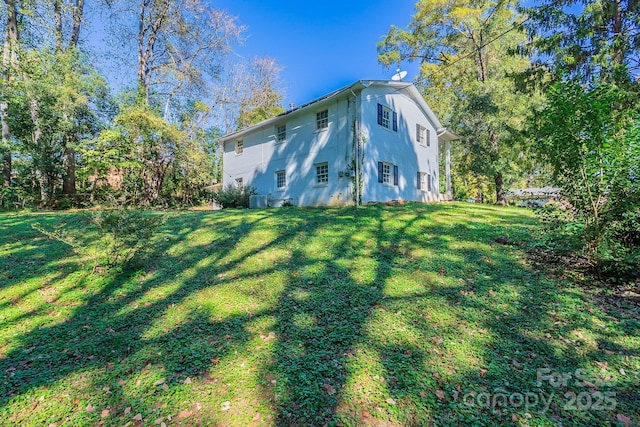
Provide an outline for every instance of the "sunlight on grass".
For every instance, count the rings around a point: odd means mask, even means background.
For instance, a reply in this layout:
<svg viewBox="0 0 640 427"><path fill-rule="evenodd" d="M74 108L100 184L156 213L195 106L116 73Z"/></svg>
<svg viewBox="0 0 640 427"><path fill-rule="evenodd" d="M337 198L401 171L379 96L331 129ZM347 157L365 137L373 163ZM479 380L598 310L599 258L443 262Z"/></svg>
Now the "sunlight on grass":
<svg viewBox="0 0 640 427"><path fill-rule="evenodd" d="M537 224L529 210L453 203L352 208L201 211L170 214L166 225L150 242L151 253L143 266L96 273L64 244L44 238L30 226L33 222L68 227L82 241L94 235L84 213L0 215L0 232L10 237L0 244L0 411L10 425L195 425L525 425L604 425L614 423L617 412L637 417L640 340L637 312L632 305L606 305L569 281L532 267L525 252L535 237ZM554 402L546 413L537 408L468 406L461 400L465 394L496 391L549 393L582 392L589 389L575 382L560 389L536 382L538 368L564 374L583 369L591 382L609 377L614 385L597 387L597 391L617 391L615 411L567 411L563 401ZM498 236L508 236L508 246L495 242Z"/></svg>

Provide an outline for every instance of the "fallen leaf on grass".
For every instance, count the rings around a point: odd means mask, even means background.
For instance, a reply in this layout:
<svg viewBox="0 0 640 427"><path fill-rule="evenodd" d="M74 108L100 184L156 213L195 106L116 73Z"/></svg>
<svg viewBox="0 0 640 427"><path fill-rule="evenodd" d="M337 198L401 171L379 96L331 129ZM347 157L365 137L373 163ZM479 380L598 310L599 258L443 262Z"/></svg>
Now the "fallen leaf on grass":
<svg viewBox="0 0 640 427"><path fill-rule="evenodd" d="M253 416L252 421L256 422L260 420L260 415L261 414L257 413Z"/></svg>
<svg viewBox="0 0 640 427"><path fill-rule="evenodd" d="M110 411L107 409L105 409L101 411L101 417L104 418L109 416L110 415Z"/></svg>
<svg viewBox="0 0 640 427"><path fill-rule="evenodd" d="M192 384L192 379L189 377L185 378L185 379L183 383L186 384Z"/></svg>
<svg viewBox="0 0 640 427"><path fill-rule="evenodd" d="M515 423L516 422L518 422L518 416L517 418L516 414L512 414L511 417L511 421Z"/></svg>
<svg viewBox="0 0 640 427"><path fill-rule="evenodd" d="M608 366L608 363L606 362L602 362L596 361L595 363L599 366L604 370L606 370Z"/></svg>
<svg viewBox="0 0 640 427"><path fill-rule="evenodd" d="M329 384L325 384L324 387L329 395L334 395L336 392L335 388Z"/></svg>
<svg viewBox="0 0 640 427"><path fill-rule="evenodd" d="M88 404L86 408L86 412L90 413L95 412L95 408L92 404Z"/></svg>
<svg viewBox="0 0 640 427"><path fill-rule="evenodd" d="M484 377L485 375L488 371L487 369L480 369L480 377Z"/></svg>
<svg viewBox="0 0 640 427"><path fill-rule="evenodd" d="M131 407L127 407L126 409L125 407L124 414L124 415L128 415L131 411L132 409Z"/></svg>
<svg viewBox="0 0 640 427"><path fill-rule="evenodd" d="M136 414L133 418L133 420L138 421L142 421L143 419L142 415L140 414L142 413L140 413Z"/></svg>
<svg viewBox="0 0 640 427"><path fill-rule="evenodd" d="M435 393L437 397L441 400L443 400L445 399L445 395L443 391L441 390L436 390Z"/></svg>
<svg viewBox="0 0 640 427"><path fill-rule="evenodd" d="M166 378L162 378L154 382L154 386L158 386L164 384L166 380Z"/></svg>
<svg viewBox="0 0 640 427"><path fill-rule="evenodd" d="M189 410L183 410L178 413L178 418L182 419L190 417L193 415L193 411Z"/></svg>
<svg viewBox="0 0 640 427"><path fill-rule="evenodd" d="M228 411L231 407L230 402L228 401L224 401L226 402L222 402L221 406L221 410L224 411Z"/></svg>
<svg viewBox="0 0 640 427"><path fill-rule="evenodd" d="M620 422L626 427L631 427L632 423L630 418L628 416L621 414L617 414L616 419Z"/></svg>

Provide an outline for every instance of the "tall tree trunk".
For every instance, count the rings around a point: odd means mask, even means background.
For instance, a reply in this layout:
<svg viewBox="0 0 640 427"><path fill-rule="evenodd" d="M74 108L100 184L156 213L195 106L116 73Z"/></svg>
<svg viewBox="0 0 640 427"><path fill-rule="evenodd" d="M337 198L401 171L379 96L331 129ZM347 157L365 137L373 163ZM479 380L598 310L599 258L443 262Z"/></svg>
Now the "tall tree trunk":
<svg viewBox="0 0 640 427"><path fill-rule="evenodd" d="M4 186L11 186L12 156L10 149L8 147L11 134L7 118L8 102L0 101L0 110L2 133L2 148L1 152L2 170L2 181Z"/></svg>
<svg viewBox="0 0 640 427"><path fill-rule="evenodd" d="M63 167L65 171L65 175L63 177L63 194L70 195L76 194L76 176L75 171L76 167L75 156L75 152L70 141L68 141L64 148L63 159Z"/></svg>
<svg viewBox="0 0 640 427"><path fill-rule="evenodd" d="M73 18L73 25L71 34L69 42L69 49L73 49L77 48L83 16L84 0L76 0L74 5L72 14Z"/></svg>
<svg viewBox="0 0 640 427"><path fill-rule="evenodd" d="M496 204L499 205L503 205L503 206L507 204L506 194L504 188L503 176L501 172L497 172L494 176L494 181L496 188Z"/></svg>
<svg viewBox="0 0 640 427"><path fill-rule="evenodd" d="M17 59L17 44L19 40L19 34L17 4L16 0L4 0L6 6L7 20L5 31L2 62L1 83L2 90L0 102L0 121L2 142L0 146L0 155L2 163L2 181L4 186L9 186L11 182L12 156L9 144L11 137L11 132L7 117L9 105L7 99L7 95L11 74L10 69L16 65Z"/></svg>
<svg viewBox="0 0 640 427"><path fill-rule="evenodd" d="M32 143L36 153L36 172L40 188L40 201L42 205L47 205L51 201L52 193L52 179L49 168L45 163L49 160L47 151L41 146L42 142L42 130L40 124L40 108L36 98L29 99L29 110L31 121L33 125L32 138Z"/></svg>
<svg viewBox="0 0 640 427"><path fill-rule="evenodd" d="M54 10L54 22L55 32L56 48L56 52L60 53L63 48L63 36L62 13L62 0L54 0L53 4Z"/></svg>
<svg viewBox="0 0 640 427"><path fill-rule="evenodd" d="M76 168L74 144L77 136L73 133L64 138L63 155L63 167L65 172L63 178L63 194L69 195L76 194ZM78 44L83 16L84 0L76 0L73 6L72 15L72 29L67 50L75 50ZM62 18L60 14L59 25L56 25L56 34L57 47L60 52L63 48ZM69 118L65 112L63 116L66 122ZM55 4L59 4L62 0L55 0ZM60 9L56 9L58 14Z"/></svg>

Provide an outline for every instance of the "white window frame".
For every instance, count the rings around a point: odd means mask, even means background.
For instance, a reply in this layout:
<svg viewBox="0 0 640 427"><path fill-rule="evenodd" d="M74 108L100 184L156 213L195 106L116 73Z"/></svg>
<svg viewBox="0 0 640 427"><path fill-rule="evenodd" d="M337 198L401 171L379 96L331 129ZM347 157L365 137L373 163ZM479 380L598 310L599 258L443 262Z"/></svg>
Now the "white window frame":
<svg viewBox="0 0 640 427"><path fill-rule="evenodd" d="M235 179L235 183L238 188L242 188L244 186L243 182L243 178L241 177Z"/></svg>
<svg viewBox="0 0 640 427"><path fill-rule="evenodd" d="M429 133L426 127L423 126L419 124L417 124L417 128L416 137L418 143L423 146L428 146L428 137Z"/></svg>
<svg viewBox="0 0 640 427"><path fill-rule="evenodd" d="M284 170L279 170L275 172L276 178L276 189L280 191L285 189L286 187L286 171Z"/></svg>
<svg viewBox="0 0 640 427"><path fill-rule="evenodd" d="M393 110L390 108L384 105L382 105L382 111L381 126L385 127L385 128L390 130L392 129L393 115Z"/></svg>
<svg viewBox="0 0 640 427"><path fill-rule="evenodd" d="M393 163L383 162L383 171L382 175L383 179L383 184L393 186L393 175L394 167Z"/></svg>
<svg viewBox="0 0 640 427"><path fill-rule="evenodd" d="M421 170L420 175L420 190L424 192L431 192L433 187L433 175L427 172L422 172Z"/></svg>
<svg viewBox="0 0 640 427"><path fill-rule="evenodd" d="M235 154L238 155L242 155L244 150L243 141L244 140L236 140L235 143Z"/></svg>
<svg viewBox="0 0 640 427"><path fill-rule="evenodd" d="M275 137L276 143L281 143L285 142L287 138L286 125L287 124L284 124L280 125L276 125L275 128Z"/></svg>
<svg viewBox="0 0 640 427"><path fill-rule="evenodd" d="M314 164L316 171L316 179L315 186L327 186L329 182L329 169L328 162L322 162Z"/></svg>
<svg viewBox="0 0 640 427"><path fill-rule="evenodd" d="M328 109L326 109L316 112L316 131L320 131L328 129L329 125L329 113Z"/></svg>

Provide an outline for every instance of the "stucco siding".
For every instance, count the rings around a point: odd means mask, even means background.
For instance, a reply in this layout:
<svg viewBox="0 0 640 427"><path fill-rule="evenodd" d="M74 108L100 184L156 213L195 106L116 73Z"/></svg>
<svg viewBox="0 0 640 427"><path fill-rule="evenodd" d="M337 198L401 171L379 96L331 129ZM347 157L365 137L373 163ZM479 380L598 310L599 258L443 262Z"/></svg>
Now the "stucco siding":
<svg viewBox="0 0 640 427"><path fill-rule="evenodd" d="M438 147L436 129L422 109L402 90L390 91L386 87L372 86L362 91L362 130L365 136L363 170L363 202L370 202L395 200L418 201L424 202L438 200L439 189L438 184ZM378 162L385 162L398 167L398 184L378 182ZM397 130L378 125L378 103L396 113L397 119ZM416 133L416 124L423 126L429 134L429 147L418 143ZM418 171L431 175L431 190L424 188L418 189ZM424 187L428 184L425 179Z"/></svg>
<svg viewBox="0 0 640 427"><path fill-rule="evenodd" d="M351 180L340 176L340 172L346 170L351 160L350 132L353 101L345 97L318 104L298 114L288 115L271 125L258 128L240 138L243 142L243 153L237 156L235 152L235 141L226 142L224 148L223 171L223 184L226 186L235 184L237 178L242 178L243 184L254 186L259 194L268 195L271 205L278 205L284 200L291 200L294 204L302 206L353 203ZM326 162L328 169L328 183L318 183L316 166ZM326 129L316 129L316 113L328 110L328 125ZM276 142L276 129L278 125L286 125L286 141ZM286 185L282 188L277 188L277 171L285 171Z"/></svg>

